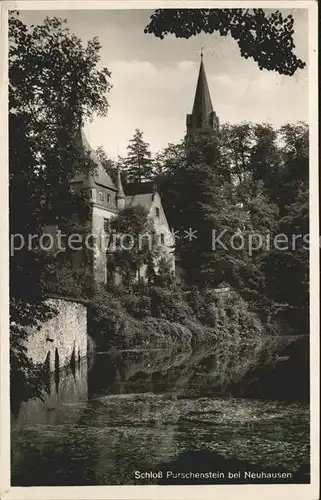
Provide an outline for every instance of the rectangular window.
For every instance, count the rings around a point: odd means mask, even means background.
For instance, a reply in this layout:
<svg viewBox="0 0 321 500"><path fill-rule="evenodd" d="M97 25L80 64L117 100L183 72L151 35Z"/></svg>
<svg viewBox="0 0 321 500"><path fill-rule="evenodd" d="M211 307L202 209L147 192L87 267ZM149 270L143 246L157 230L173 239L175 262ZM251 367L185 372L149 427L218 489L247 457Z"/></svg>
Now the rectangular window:
<svg viewBox="0 0 321 500"><path fill-rule="evenodd" d="M105 200L104 192L103 191L99 191L99 201L102 202Z"/></svg>
<svg viewBox="0 0 321 500"><path fill-rule="evenodd" d="M107 194L107 202L110 203L111 201L111 195L109 194Z"/></svg>
<svg viewBox="0 0 321 500"><path fill-rule="evenodd" d="M106 233L110 232L110 220L108 219L104 219L104 232Z"/></svg>
<svg viewBox="0 0 321 500"><path fill-rule="evenodd" d="M163 232L162 234L161 232L160 237L161 244L164 244L165 242L165 238Z"/></svg>
<svg viewBox="0 0 321 500"><path fill-rule="evenodd" d="M155 208L156 216L158 219L160 216L160 211L158 207Z"/></svg>
<svg viewBox="0 0 321 500"><path fill-rule="evenodd" d="M96 189L91 189L91 201L95 203L96 201Z"/></svg>

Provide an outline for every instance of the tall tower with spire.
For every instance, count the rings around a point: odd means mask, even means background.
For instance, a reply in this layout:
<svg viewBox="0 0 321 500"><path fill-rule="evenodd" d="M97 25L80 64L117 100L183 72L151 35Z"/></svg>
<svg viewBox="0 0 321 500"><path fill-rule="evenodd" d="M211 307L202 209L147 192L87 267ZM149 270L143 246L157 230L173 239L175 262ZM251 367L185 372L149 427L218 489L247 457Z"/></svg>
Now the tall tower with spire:
<svg viewBox="0 0 321 500"><path fill-rule="evenodd" d="M218 132L219 128L219 121L218 117L213 109L212 103L203 60L203 54L201 54L201 59L197 84L194 101L192 113L187 115L186 123L187 127L187 135L206 134L210 135Z"/></svg>

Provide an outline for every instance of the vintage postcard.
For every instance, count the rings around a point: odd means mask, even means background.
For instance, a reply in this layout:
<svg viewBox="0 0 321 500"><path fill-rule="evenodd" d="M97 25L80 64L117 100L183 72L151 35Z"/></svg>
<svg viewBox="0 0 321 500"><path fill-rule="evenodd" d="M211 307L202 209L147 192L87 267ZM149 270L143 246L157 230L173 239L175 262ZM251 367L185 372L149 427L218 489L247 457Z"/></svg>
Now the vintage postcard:
<svg viewBox="0 0 321 500"><path fill-rule="evenodd" d="M82 1L22 1L1 3L1 406L1 499L132 499L263 498L312 500L318 498L319 376L319 313L317 4L312 1L249 2L133 1L128 2Z"/></svg>

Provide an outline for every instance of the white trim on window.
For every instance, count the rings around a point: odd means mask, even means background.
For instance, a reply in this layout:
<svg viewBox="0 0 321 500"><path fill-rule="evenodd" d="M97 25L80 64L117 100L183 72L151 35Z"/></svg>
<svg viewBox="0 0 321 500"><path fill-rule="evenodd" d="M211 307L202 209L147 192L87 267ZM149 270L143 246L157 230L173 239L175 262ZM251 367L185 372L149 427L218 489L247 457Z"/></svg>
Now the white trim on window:
<svg viewBox="0 0 321 500"><path fill-rule="evenodd" d="M91 189L90 192L91 197L91 201L96 202L97 200L97 198L96 189Z"/></svg>

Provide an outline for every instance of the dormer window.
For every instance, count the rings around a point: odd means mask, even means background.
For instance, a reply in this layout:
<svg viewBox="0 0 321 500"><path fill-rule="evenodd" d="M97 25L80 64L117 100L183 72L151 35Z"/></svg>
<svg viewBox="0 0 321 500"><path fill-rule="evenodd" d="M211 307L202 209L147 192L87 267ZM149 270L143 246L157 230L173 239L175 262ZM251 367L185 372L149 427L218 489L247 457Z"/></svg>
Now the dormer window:
<svg viewBox="0 0 321 500"><path fill-rule="evenodd" d="M99 191L98 196L99 202L104 202L105 198L104 193L103 191Z"/></svg>
<svg viewBox="0 0 321 500"><path fill-rule="evenodd" d="M156 217L159 218L160 216L160 211L158 207L156 207L155 210Z"/></svg>

